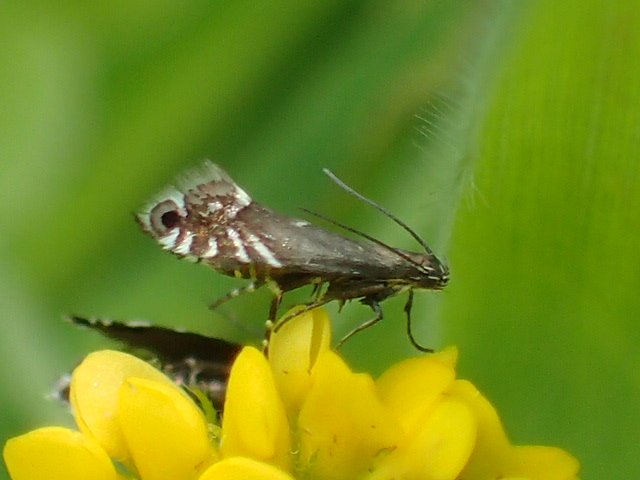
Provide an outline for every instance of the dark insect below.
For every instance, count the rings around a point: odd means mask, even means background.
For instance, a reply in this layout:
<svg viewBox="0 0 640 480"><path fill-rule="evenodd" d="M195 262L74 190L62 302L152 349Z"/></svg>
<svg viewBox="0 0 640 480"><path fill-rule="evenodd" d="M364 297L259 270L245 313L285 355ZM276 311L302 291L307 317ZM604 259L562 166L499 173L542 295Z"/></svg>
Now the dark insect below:
<svg viewBox="0 0 640 480"><path fill-rule="evenodd" d="M212 309L239 295L267 285L274 293L269 313L270 325L276 330L296 315L333 301L344 303L355 298L372 309L376 316L351 331L339 342L338 347L354 334L380 321L384 317L380 303L387 298L406 291L409 295L405 306L408 336L412 344L421 351L432 351L416 343L411 330L411 311L414 289L440 290L448 284L449 269L438 259L420 236L387 210L350 188L326 169L326 174L343 189L380 211L407 231L424 248L424 253L409 251L393 247L369 235L313 212L308 212L364 239L352 239L302 220L279 214L256 202L218 166L207 160L199 168L193 169L177 180L176 185L167 187L148 203L137 216L138 224L163 247L180 257L204 263L220 273L252 280L247 286L233 290L213 304ZM284 293L308 285L314 286L313 299L293 316L286 316L274 324Z"/></svg>
<svg viewBox="0 0 640 480"><path fill-rule="evenodd" d="M222 411L231 365L243 346L220 339L199 334L156 326L141 321L124 323L101 319L67 316L67 320L76 325L97 331L106 337L116 340L122 343L127 351L145 360L152 362L178 385L185 387L192 392L197 389L205 395L217 411ZM69 377L65 376L59 382L55 396L64 401L68 401Z"/></svg>

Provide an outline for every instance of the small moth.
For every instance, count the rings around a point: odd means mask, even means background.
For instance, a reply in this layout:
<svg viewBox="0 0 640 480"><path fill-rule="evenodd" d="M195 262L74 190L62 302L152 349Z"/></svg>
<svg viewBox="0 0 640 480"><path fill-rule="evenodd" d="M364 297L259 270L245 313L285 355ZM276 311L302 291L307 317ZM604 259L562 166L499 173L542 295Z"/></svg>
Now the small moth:
<svg viewBox="0 0 640 480"><path fill-rule="evenodd" d="M118 341L124 345L124 349L147 361L151 361L178 385L185 387L192 391L196 389L205 394L216 410L221 412L224 405L227 383L232 363L243 346L220 339L186 331L181 331L153 325L149 323L138 321L126 323L96 318L87 318L75 315L65 317L72 324L99 332L104 336ZM58 382L54 396L62 401L68 401L68 389L71 376L66 376Z"/></svg>
<svg viewBox="0 0 640 480"><path fill-rule="evenodd" d="M375 316L350 332L338 345L357 332L380 321L384 316L379 302L402 292L409 292L405 308L409 338L415 347L424 351L431 351L419 345L411 335L410 315L414 289L440 290L448 284L449 270L434 254L420 236L387 210L350 188L325 168L325 173L344 190L382 212L407 231L423 248L425 252L413 252L393 247L369 235L313 212L307 212L365 239L349 238L306 221L279 214L255 201L220 167L206 160L201 166L188 172L177 180L176 185L167 187L152 199L136 217L141 227L165 249L180 257L205 264L223 274L252 280L248 285L232 291L214 303L213 308L241 294L268 285L274 292L268 319L274 323L284 293L308 285L314 286L313 299L296 315L332 301L344 302L356 299L373 309ZM290 318L285 317L273 326L276 330Z"/></svg>

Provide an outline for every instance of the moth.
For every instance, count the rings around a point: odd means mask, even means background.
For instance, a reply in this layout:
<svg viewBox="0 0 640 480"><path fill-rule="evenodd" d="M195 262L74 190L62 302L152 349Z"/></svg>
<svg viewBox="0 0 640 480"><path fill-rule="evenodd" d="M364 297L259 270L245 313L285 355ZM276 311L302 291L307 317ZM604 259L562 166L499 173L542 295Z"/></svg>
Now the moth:
<svg viewBox="0 0 640 480"><path fill-rule="evenodd" d="M125 350L143 359L152 362L178 385L185 387L190 391L198 390L206 396L217 411L222 411L231 367L242 346L228 341L191 332L172 329L153 325L147 322L138 321L125 323L97 318L89 318L73 315L64 318L74 325L88 328L123 344ZM68 402L70 378L67 374L58 383L53 396L60 400Z"/></svg>
<svg viewBox="0 0 640 480"><path fill-rule="evenodd" d="M329 171L323 170L330 178L349 193L380 211L406 230L423 248L424 252L415 252L393 247L369 235L313 212L307 212L361 238L350 238L303 220L280 214L256 202L220 167L208 160L179 178L173 186L168 186L147 203L136 219L143 230L156 240L162 248L180 257L204 264L223 274L251 280L246 286L233 290L213 304L212 309L243 293L250 292L266 285L274 292L268 319L274 325L284 293L304 286L313 285L312 299L296 315L333 301L343 304L351 300L358 300L372 309L375 316L354 329L341 340L338 346L354 334L382 320L383 314L380 302L399 293L409 292L405 307L408 334L412 344L421 351L432 351L416 343L411 331L411 310L414 289L440 290L448 284L449 268L438 259L421 237L389 211L350 188ZM293 317L283 317L272 327L276 330Z"/></svg>

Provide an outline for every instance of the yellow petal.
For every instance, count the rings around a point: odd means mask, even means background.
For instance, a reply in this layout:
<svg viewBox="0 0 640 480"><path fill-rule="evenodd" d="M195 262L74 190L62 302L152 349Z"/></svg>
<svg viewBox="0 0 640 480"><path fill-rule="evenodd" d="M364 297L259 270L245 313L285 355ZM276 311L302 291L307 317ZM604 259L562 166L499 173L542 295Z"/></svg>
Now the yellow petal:
<svg viewBox="0 0 640 480"><path fill-rule="evenodd" d="M507 478L515 480L519 478L531 480L564 480L577 479L579 464L577 460L563 450L551 447L523 446L512 446L509 441L496 411L487 399L468 381L458 380L450 390L449 394L466 403L471 409L478 422L478 432L476 446L472 455L461 476L466 479Z"/></svg>
<svg viewBox="0 0 640 480"><path fill-rule="evenodd" d="M459 353L457 347L453 346L448 346L440 351L436 352L430 354L430 357L437 360L442 363L449 366L454 369L456 368Z"/></svg>
<svg viewBox="0 0 640 480"><path fill-rule="evenodd" d="M126 378L133 377L148 378L172 386L171 380L147 363L131 355L116 351L105 350L92 353L74 370L71 383L70 398L77 424L83 433L93 436L113 459L125 461L128 457L128 451L115 417L118 401L118 394L120 387Z"/></svg>
<svg viewBox="0 0 640 480"><path fill-rule="evenodd" d="M422 418L433 406L443 393L450 388L455 379L454 365L456 360L451 357L451 348L443 353L412 358L398 363L387 370L376 382L377 390L383 402L387 406L407 432L419 426L418 419Z"/></svg>
<svg viewBox="0 0 640 480"><path fill-rule="evenodd" d="M269 360L280 395L287 411L291 415L297 413L311 383L311 370L317 359L319 354L330 349L331 337L331 323L325 309L319 308L302 314L283 325L281 329L271 335L269 343ZM293 309L284 315L292 313Z"/></svg>
<svg viewBox="0 0 640 480"><path fill-rule="evenodd" d="M32 480L36 479L59 480L115 480L119 478L113 465L105 451L91 438L78 432L59 427L45 427L8 440L4 449L4 460L12 480Z"/></svg>
<svg viewBox="0 0 640 480"><path fill-rule="evenodd" d="M478 429L476 447L463 473L462 478L477 479L494 478L504 474L504 467L509 463L512 448L496 411L487 399L469 382L465 380L457 380L448 393L453 397L457 398L467 404L471 409L478 423Z"/></svg>
<svg viewBox="0 0 640 480"><path fill-rule="evenodd" d="M389 413L377 397L373 381L369 375L352 373L339 356L328 350L320 356L312 373L312 385L305 402L301 409L298 421L298 429L300 433L300 461L302 470L309 473L310 477L326 479L341 478L354 478L367 470L377 455L396 446L400 432Z"/></svg>
<svg viewBox="0 0 640 480"><path fill-rule="evenodd" d="M425 418L420 420L420 428L415 433L402 441L396 449L380 460L366 480L403 479L442 480L452 480L456 479L468 460L476 441L476 422L469 407L457 400L445 398L436 405L433 411L427 413Z"/></svg>
<svg viewBox="0 0 640 480"><path fill-rule="evenodd" d="M505 475L521 476L530 480L567 480L576 479L580 468L579 462L565 451L558 448L541 446L517 446L512 449L511 465L505 471Z"/></svg>
<svg viewBox="0 0 640 480"><path fill-rule="evenodd" d="M255 348L245 347L234 362L228 383L222 428L221 450L224 457L244 456L254 458L277 466L288 471L290 464L290 445L289 426L284 407L278 395L270 367L264 355Z"/></svg>
<svg viewBox="0 0 640 480"><path fill-rule="evenodd" d="M209 441L207 425L203 414L189 398L182 394L178 387L146 379L128 378L120 389L117 419L138 472L144 480L187 480L196 478L214 459L214 450Z"/></svg>
<svg viewBox="0 0 640 480"><path fill-rule="evenodd" d="M252 459L241 457L232 457L218 462L209 468L198 480L294 480L294 478L288 474L271 465L260 462Z"/></svg>

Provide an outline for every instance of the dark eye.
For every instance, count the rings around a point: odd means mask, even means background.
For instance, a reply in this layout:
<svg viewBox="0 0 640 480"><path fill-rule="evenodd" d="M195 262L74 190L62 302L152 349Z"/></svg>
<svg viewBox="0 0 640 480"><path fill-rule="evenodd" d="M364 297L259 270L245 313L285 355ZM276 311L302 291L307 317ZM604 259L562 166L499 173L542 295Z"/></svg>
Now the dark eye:
<svg viewBox="0 0 640 480"><path fill-rule="evenodd" d="M178 206L171 200L165 200L154 207L150 214L150 222L153 229L156 233L162 235L176 227L180 224L182 217Z"/></svg>

